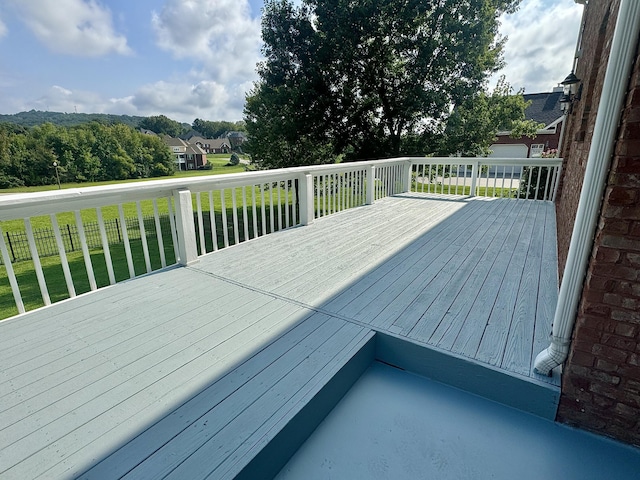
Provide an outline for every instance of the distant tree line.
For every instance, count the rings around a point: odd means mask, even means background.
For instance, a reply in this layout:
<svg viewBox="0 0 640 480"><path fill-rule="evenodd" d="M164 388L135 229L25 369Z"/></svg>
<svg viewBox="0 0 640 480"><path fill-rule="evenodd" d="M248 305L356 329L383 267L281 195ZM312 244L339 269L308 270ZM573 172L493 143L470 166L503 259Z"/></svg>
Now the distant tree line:
<svg viewBox="0 0 640 480"><path fill-rule="evenodd" d="M130 126L119 124L110 125L98 122L69 127L59 126L48 123L28 128L7 123L0 123L0 188L53 184L57 183L56 172L62 183L132 179L170 175L174 173L174 159L170 151L160 137L141 133Z"/></svg>
<svg viewBox="0 0 640 480"><path fill-rule="evenodd" d="M47 123L51 123L55 125L68 127L80 125L96 121L106 124L115 124L120 123L136 128L145 117L137 116L107 114L93 113L68 113L31 110L14 114L0 114L0 123L9 123L26 127L30 127Z"/></svg>
<svg viewBox="0 0 640 480"><path fill-rule="evenodd" d="M210 121L197 118L193 121L192 125L177 122L163 115L144 117L138 124L139 128L149 130L160 135L165 134L174 137L183 137L193 130L205 138L219 138L228 132L233 131L247 132L243 121L236 122L224 121Z"/></svg>
<svg viewBox="0 0 640 480"><path fill-rule="evenodd" d="M72 127L93 122L97 122L107 125L123 124L135 128L140 128L148 130L160 135L165 134L175 137L183 136L193 129L206 138L217 138L230 131L236 131L247 132L243 121L234 122L226 121L210 121L197 118L191 124L178 122L163 115L158 115L145 117L139 116L105 114L67 113L31 110L14 114L0 115L0 123L8 123L25 127L31 127L49 123L58 126Z"/></svg>

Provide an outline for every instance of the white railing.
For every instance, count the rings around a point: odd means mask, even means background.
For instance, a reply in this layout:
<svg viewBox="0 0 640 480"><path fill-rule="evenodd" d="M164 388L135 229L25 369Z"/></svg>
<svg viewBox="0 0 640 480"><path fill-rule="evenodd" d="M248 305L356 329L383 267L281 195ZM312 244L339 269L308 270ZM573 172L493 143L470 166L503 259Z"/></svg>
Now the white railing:
<svg viewBox="0 0 640 480"><path fill-rule="evenodd" d="M176 264L189 265L202 255L287 228L309 224L318 218L373 202L384 197L411 191L465 195L506 196L520 199L525 191L529 198L551 200L557 184L561 159L547 159L397 158L385 160L293 168L225 175L172 179L26 194L0 196L0 291L12 292L0 296L0 319ZM12 235L17 231L24 240L24 252L19 256L16 237Z"/></svg>
<svg viewBox="0 0 640 480"><path fill-rule="evenodd" d="M562 158L522 159L494 158L447 158L412 159L412 190L420 192L495 197L504 197L553 201L558 187Z"/></svg>

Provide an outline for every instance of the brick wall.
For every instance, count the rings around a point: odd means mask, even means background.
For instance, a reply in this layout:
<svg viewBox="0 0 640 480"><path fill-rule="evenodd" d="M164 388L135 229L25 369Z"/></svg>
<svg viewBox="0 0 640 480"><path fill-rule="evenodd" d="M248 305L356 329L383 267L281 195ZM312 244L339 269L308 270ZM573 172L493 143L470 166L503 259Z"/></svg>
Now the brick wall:
<svg viewBox="0 0 640 480"><path fill-rule="evenodd" d="M565 266L583 180L597 112L597 107L601 94L611 42L615 26L615 20L619 6L619 0L591 2L585 8L583 17L584 27L581 43L582 54L578 60L575 73L583 82L582 92L580 100L575 102L571 113L567 117L560 153L564 160L563 171L556 202L556 209L558 229L558 248L559 274L561 279Z"/></svg>
<svg viewBox="0 0 640 480"><path fill-rule="evenodd" d="M576 322L571 350L563 375L562 393L558 415L559 421L607 435L640 446L640 64L637 59L630 82L598 225ZM587 8L600 9L607 5L615 7L609 19L604 39L603 49L608 49L608 41L615 24L617 2L591 2ZM591 115L587 125L581 125L587 133L593 130ZM570 191L567 185L577 179L567 176L565 180L565 192ZM585 49L585 55L598 54L597 44L593 52ZM592 109L597 106L598 94L593 97ZM592 75L596 83L601 82L599 73ZM571 150L568 155L570 163L576 160ZM581 170L568 166L567 173ZM598 14L602 20L606 12L599 10ZM586 142L578 149L583 153ZM564 206L570 203L565 197ZM576 143L575 138L569 149Z"/></svg>

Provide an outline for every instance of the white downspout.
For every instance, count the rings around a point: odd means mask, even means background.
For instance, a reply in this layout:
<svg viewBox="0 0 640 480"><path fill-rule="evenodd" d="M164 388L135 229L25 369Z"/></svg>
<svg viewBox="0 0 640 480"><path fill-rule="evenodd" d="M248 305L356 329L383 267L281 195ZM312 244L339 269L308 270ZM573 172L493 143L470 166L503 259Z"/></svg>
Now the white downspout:
<svg viewBox="0 0 640 480"><path fill-rule="evenodd" d="M600 205L605 187L617 129L640 32L640 0L621 0L609 60L607 67L590 149L575 222L553 322L553 328L550 346L536 356L534 367L536 372L545 375L551 375L551 371L567 359L579 300L580 300L589 257L592 250L594 234L600 211Z"/></svg>

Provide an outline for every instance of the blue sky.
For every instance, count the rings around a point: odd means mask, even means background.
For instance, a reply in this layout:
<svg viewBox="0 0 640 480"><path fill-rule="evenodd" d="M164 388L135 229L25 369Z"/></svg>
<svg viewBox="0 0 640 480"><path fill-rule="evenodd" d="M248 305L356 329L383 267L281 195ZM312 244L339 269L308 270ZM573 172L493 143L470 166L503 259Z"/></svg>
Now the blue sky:
<svg viewBox="0 0 640 480"><path fill-rule="evenodd" d="M3 0L0 4L0 113L5 114L34 109L67 112L149 115L163 114L176 120L190 123L196 118L211 120L240 120L246 92L256 79L255 66L260 59L260 14L264 0ZM503 72L516 90L522 87L529 93L548 91L568 74L571 68L582 8L571 0L523 0L519 12L502 18L501 32L509 37L505 51L507 66Z"/></svg>

